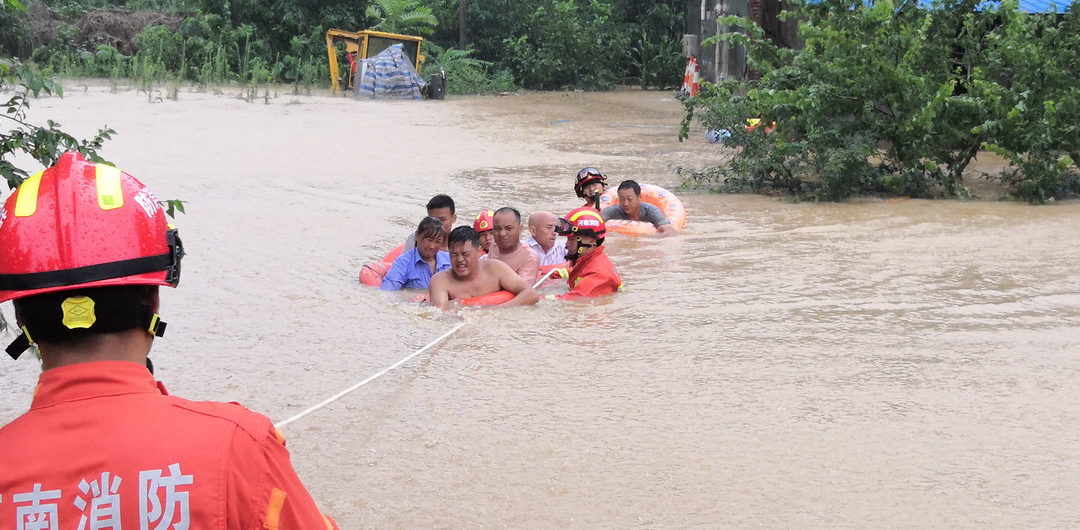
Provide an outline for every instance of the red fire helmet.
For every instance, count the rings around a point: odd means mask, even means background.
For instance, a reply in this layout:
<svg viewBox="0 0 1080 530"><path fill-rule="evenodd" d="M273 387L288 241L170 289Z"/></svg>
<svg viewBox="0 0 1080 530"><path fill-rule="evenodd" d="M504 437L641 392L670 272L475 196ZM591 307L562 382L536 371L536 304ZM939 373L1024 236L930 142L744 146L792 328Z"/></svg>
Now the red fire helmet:
<svg viewBox="0 0 1080 530"><path fill-rule="evenodd" d="M565 235L580 234L592 236L602 241L606 235L606 224L600 212L590 207L580 207L569 212L566 218L560 219L556 228L556 232L561 235Z"/></svg>
<svg viewBox="0 0 1080 530"><path fill-rule="evenodd" d="M599 182L606 186L606 178L596 168L590 167L581 169L577 176L575 184L575 190L578 197L585 198L584 192L584 188L588 185L594 182Z"/></svg>
<svg viewBox="0 0 1080 530"><path fill-rule="evenodd" d="M486 209L480 212L476 217L473 224L474 230L478 233L486 232L493 229L493 222L494 210Z"/></svg>
<svg viewBox="0 0 1080 530"><path fill-rule="evenodd" d="M107 164L90 162L77 152L64 153L57 164L25 180L0 209L0 302L45 293L79 288L125 285L177 285L180 273L180 261L184 253L177 231L169 226L164 211L152 193L134 177Z"/></svg>

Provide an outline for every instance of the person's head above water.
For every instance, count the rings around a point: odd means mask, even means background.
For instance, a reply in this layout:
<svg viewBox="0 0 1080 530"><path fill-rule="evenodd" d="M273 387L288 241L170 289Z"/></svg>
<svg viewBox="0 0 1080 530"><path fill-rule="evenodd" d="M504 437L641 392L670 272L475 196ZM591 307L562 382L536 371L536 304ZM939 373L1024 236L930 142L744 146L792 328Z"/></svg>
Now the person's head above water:
<svg viewBox="0 0 1080 530"><path fill-rule="evenodd" d="M449 233L448 241L452 274L458 279L469 279L476 273L481 253L478 233L473 228L466 226L458 226Z"/></svg>
<svg viewBox="0 0 1080 530"><path fill-rule="evenodd" d="M582 207L571 211L566 218L559 219L556 230L558 234L567 236L567 258L575 262L603 244L606 233L606 224L600 212L592 208Z"/></svg>
<svg viewBox="0 0 1080 530"><path fill-rule="evenodd" d="M497 210L493 216L494 226L494 239L495 243L498 247L500 254L514 252L520 245L520 238L522 229L520 212L512 207L504 207Z"/></svg>
<svg viewBox="0 0 1080 530"><path fill-rule="evenodd" d="M532 236L546 252L554 246L556 239L555 229L558 223L558 219L553 213L546 211L537 211L530 215L528 221L529 230Z"/></svg>
<svg viewBox="0 0 1080 530"><path fill-rule="evenodd" d="M595 194L603 193L606 187L606 177L595 168L591 167L586 167L579 171L576 178L575 189L577 196L588 200L592 200Z"/></svg>
<svg viewBox="0 0 1080 530"><path fill-rule="evenodd" d="M494 226L494 211L487 209L483 209L476 217L473 224L473 228L479 235L480 241L480 245L484 252L489 252L494 236L493 230Z"/></svg>
<svg viewBox="0 0 1080 530"><path fill-rule="evenodd" d="M447 235L445 228L441 220L434 217L425 217L419 224L415 233L416 247L422 259L429 262L435 258L438 251L443 248L446 241Z"/></svg>
<svg viewBox="0 0 1080 530"><path fill-rule="evenodd" d="M641 189L640 185L636 182L632 180L624 180L619 186L617 191L620 208L628 215L636 217L640 210L641 200L640 202Z"/></svg>
<svg viewBox="0 0 1080 530"><path fill-rule="evenodd" d="M438 194L431 198L426 205L428 216L437 218L442 222L446 232L450 232L457 219L456 214L455 204L452 198L444 194Z"/></svg>

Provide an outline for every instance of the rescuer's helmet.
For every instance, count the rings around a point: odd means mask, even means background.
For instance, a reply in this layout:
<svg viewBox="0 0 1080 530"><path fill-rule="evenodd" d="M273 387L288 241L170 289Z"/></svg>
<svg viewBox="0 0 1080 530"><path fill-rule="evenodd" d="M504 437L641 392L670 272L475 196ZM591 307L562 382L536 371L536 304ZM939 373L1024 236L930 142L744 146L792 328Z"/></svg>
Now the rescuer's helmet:
<svg viewBox="0 0 1080 530"><path fill-rule="evenodd" d="M478 233L485 232L493 229L493 222L494 210L486 209L480 212L475 218L473 225L474 230Z"/></svg>
<svg viewBox="0 0 1080 530"><path fill-rule="evenodd" d="M576 235L588 235L596 238L598 245L603 243L606 233L606 224L600 212L590 207L579 207L568 213L566 218L560 218L556 228L556 232L561 235L571 236Z"/></svg>
<svg viewBox="0 0 1080 530"><path fill-rule="evenodd" d="M168 224L164 211L152 193L134 177L110 165L90 162L77 152L64 153L55 165L26 179L0 209L0 302L11 300L29 303L34 300L56 299L56 321L41 325L38 336L51 336L77 329L106 332L130 329L136 323L158 336L164 332L164 323L151 311L115 311L106 300L95 303L96 288L128 286L177 285L184 251L176 230ZM14 358L31 343L35 330L24 327L22 336L7 349ZM62 296L72 290L71 297Z"/></svg>
<svg viewBox="0 0 1080 530"><path fill-rule="evenodd" d="M580 171L577 175L575 186L575 190L578 197L590 199L584 195L584 188L590 184L598 182L606 186L606 178L596 168L590 167L586 167Z"/></svg>

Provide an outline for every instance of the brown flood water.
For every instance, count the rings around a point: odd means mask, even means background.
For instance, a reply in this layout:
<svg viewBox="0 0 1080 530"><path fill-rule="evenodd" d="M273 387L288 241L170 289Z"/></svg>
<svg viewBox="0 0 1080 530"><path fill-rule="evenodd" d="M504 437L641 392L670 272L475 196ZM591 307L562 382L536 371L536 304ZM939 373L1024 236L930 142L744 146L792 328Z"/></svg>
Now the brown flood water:
<svg viewBox="0 0 1080 530"><path fill-rule="evenodd" d="M345 527L499 527L942 526L1077 527L1080 516L1080 204L1039 207L997 202L870 201L844 204L794 204L758 196L722 196L682 192L690 222L682 235L664 240L609 237L609 252L628 286L624 294L583 302L547 302L531 308L462 310L467 325L439 347L285 429L296 468L323 509ZM152 357L171 391L187 398L238 401L279 421L412 353L452 327L458 319L356 284L358 268L394 247L416 224L430 195L447 191L458 201L460 224L486 206L565 212L578 204L569 187L578 168L595 164L618 182L624 178L675 187L672 165L700 166L720 152L696 131L687 143L674 140L681 107L667 93L555 94L453 99L444 102L364 103L339 98L286 96L251 104L226 96L181 92L179 101L147 102L147 96L68 82L66 99L35 101L34 111L84 135L105 123L119 131L105 153L163 197L188 200L188 213L177 220L188 251L181 288L163 293L169 335L156 343ZM39 366L26 357L0 371L0 424L28 407Z"/></svg>

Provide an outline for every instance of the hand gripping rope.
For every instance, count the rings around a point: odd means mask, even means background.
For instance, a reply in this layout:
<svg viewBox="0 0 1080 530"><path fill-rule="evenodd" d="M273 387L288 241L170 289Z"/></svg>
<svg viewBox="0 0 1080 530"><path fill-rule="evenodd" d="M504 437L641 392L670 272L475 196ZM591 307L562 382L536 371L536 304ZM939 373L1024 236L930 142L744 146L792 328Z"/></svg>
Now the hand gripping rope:
<svg viewBox="0 0 1080 530"><path fill-rule="evenodd" d="M341 391L317 404L312 406L293 416L274 424L274 427L280 429L334 402L407 362L414 357L428 350L449 337L467 324L467 322L461 322L447 332L418 350L360 382L348 388ZM533 285L534 289L554 273L554 269L546 274Z"/></svg>

